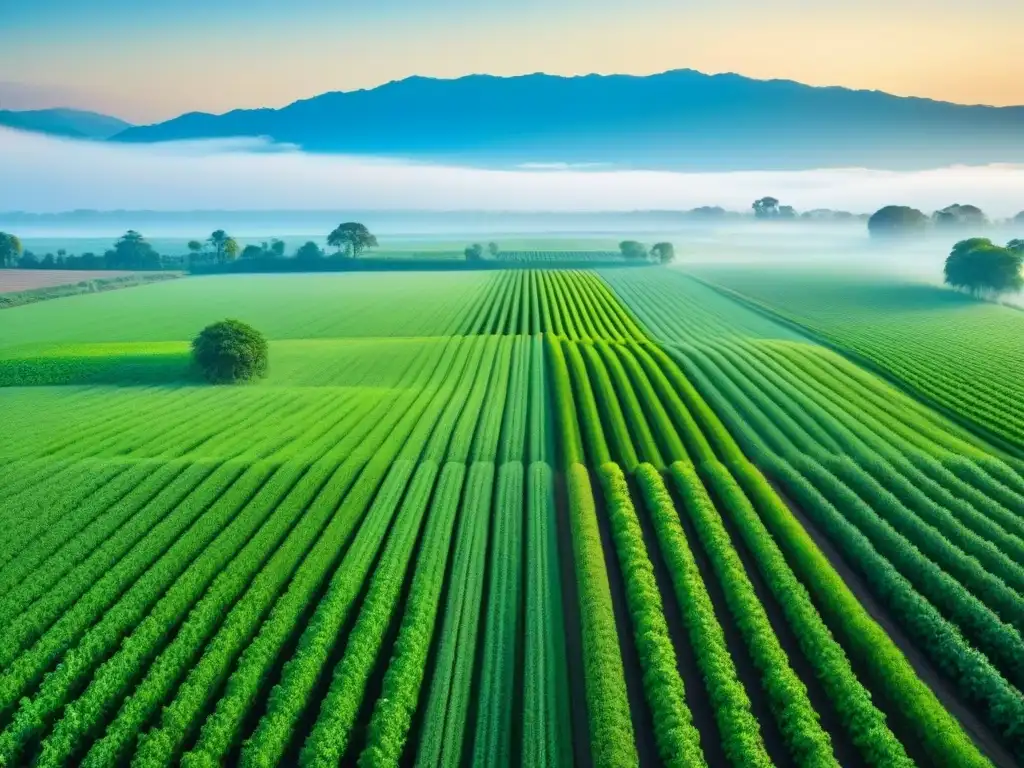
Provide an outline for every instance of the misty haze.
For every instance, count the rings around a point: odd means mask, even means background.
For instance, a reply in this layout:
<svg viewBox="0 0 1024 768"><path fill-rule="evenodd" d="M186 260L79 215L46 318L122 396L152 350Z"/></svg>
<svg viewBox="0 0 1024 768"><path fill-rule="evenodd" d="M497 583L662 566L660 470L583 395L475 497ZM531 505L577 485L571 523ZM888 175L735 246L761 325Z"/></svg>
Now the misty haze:
<svg viewBox="0 0 1024 768"><path fill-rule="evenodd" d="M151 0L141 3L41 0L3 8L0 35L0 766L44 768L401 768L1018 768L1024 764L1024 81L1020 77L1020 0L801 2L528 2L246 3L241 0Z"/></svg>

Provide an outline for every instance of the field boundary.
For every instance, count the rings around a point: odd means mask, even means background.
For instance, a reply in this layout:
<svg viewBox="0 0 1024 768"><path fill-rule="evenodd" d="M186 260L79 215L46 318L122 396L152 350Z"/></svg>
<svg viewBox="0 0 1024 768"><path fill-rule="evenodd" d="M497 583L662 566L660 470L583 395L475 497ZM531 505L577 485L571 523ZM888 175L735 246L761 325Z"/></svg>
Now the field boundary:
<svg viewBox="0 0 1024 768"><path fill-rule="evenodd" d="M106 278L95 278L76 282L7 293L0 292L0 309L10 309L42 301L78 295L130 288L184 277L184 272L163 272L143 273Z"/></svg>
<svg viewBox="0 0 1024 768"><path fill-rule="evenodd" d="M468 261L452 259L414 259L402 260L391 258L357 258L338 260L327 259L319 263L297 262L293 259L284 259L271 262L258 262L248 263L237 261L222 265L199 265L190 267L189 273L195 275L270 274L369 272L408 272L521 270L562 270L653 267L658 266L650 262L627 262L622 260L594 261L567 260L561 261L525 261L481 260Z"/></svg>
<svg viewBox="0 0 1024 768"><path fill-rule="evenodd" d="M802 335L810 341L834 352L863 369L879 377L912 399L927 406L969 433L973 437L984 441L988 448L993 448L1016 459L1024 460L1024 450L1008 442L1003 438L992 433L982 425L971 419L962 416L933 398L909 385L904 381L870 359L831 340L806 326L782 315L775 310L739 292L707 281L687 273L688 277L749 309Z"/></svg>

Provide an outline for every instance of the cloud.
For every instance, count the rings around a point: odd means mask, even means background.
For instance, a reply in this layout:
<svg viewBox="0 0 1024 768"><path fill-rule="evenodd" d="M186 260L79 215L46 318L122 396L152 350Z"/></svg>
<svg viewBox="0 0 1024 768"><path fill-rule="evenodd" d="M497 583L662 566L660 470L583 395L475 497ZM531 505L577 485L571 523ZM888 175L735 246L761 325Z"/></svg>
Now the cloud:
<svg viewBox="0 0 1024 768"><path fill-rule="evenodd" d="M919 172L894 172L851 169L780 172L687 173L558 167L497 170L426 164L376 158L308 154L292 148L254 140L220 140L147 145L127 145L73 141L0 129L0 211L54 212L85 208L106 210L303 209L539 210L558 211L680 209L712 204L742 211L757 197L770 194L799 209L827 207L869 212L889 203L907 204L929 211L956 202L977 204L994 216L1008 216L1024 208L1024 166L953 167Z"/></svg>

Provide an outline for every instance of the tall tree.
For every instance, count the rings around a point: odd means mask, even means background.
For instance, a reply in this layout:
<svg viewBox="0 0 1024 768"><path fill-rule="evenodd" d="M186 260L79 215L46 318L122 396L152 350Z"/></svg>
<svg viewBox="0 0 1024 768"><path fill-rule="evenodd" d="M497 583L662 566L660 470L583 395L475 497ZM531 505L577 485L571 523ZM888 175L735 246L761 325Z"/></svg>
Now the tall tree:
<svg viewBox="0 0 1024 768"><path fill-rule="evenodd" d="M478 261L483 259L484 247L478 243L467 247L464 250L464 254L467 261Z"/></svg>
<svg viewBox="0 0 1024 768"><path fill-rule="evenodd" d="M238 257L240 250L240 246L234 238L228 237L223 246L223 261L233 261Z"/></svg>
<svg viewBox="0 0 1024 768"><path fill-rule="evenodd" d="M651 256L662 264L666 264L672 262L675 257L675 253L673 244L669 242L659 242L652 246L651 251Z"/></svg>
<svg viewBox="0 0 1024 768"><path fill-rule="evenodd" d="M0 232L0 267L12 267L16 265L23 252L23 248L19 238L12 234Z"/></svg>
<svg viewBox="0 0 1024 768"><path fill-rule="evenodd" d="M755 217L759 219L769 219L778 217L779 213L779 200L773 197L767 196L754 201L752 207Z"/></svg>
<svg viewBox="0 0 1024 768"><path fill-rule="evenodd" d="M213 252L214 260L218 263L223 263L225 260L225 249L227 241L231 239L224 230L217 230L212 232L207 241Z"/></svg>
<svg viewBox="0 0 1024 768"><path fill-rule="evenodd" d="M122 269L158 269L160 265L160 257L138 231L128 230L115 244L113 249L106 252L105 259L107 268Z"/></svg>
<svg viewBox="0 0 1024 768"><path fill-rule="evenodd" d="M647 258L647 248L641 242L630 240L620 242L619 247L621 253L624 258L630 260L637 260Z"/></svg>
<svg viewBox="0 0 1024 768"><path fill-rule="evenodd" d="M972 238L955 244L945 264L944 277L946 283L975 295L987 294L998 295L1003 293L1020 291L1024 283L1020 270L1024 262L1024 251L995 245L988 238Z"/></svg>
<svg viewBox="0 0 1024 768"><path fill-rule="evenodd" d="M346 257L356 258L367 248L377 247L378 243L376 237L372 235L365 225L357 222L347 222L341 224L328 235L327 242L329 246L337 248L340 256L343 252Z"/></svg>
<svg viewBox="0 0 1024 768"><path fill-rule="evenodd" d="M500 249L498 243L494 242L490 242L488 245L488 252L491 257L496 257L500 254Z"/></svg>

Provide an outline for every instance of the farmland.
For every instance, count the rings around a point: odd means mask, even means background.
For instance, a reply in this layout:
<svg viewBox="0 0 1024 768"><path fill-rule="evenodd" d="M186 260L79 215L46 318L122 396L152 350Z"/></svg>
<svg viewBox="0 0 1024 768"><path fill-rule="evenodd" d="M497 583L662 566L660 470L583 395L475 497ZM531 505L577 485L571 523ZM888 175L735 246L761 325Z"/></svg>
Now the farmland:
<svg viewBox="0 0 1024 768"><path fill-rule="evenodd" d="M706 283L664 267L588 269L190 277L124 291L64 298L0 312L0 504L0 766L456 766L1013 766L1024 761L1024 469L1014 406L1013 352L996 368L983 351L957 351L951 328L968 317L972 334L1009 333L1020 313L969 301L956 316L833 301L764 281ZM202 385L190 367L189 341L204 325L227 316L252 323L270 340L270 375L248 386ZM983 397L966 397L960 376L984 382ZM913 336L913 357L891 351Z"/></svg>
<svg viewBox="0 0 1024 768"><path fill-rule="evenodd" d="M73 284L97 278L97 273L93 271L81 270L47 270L25 269L11 269L0 272L0 293L7 293L63 285ZM98 276L106 278L126 277L136 273L124 271L116 271L112 270L103 272Z"/></svg>

